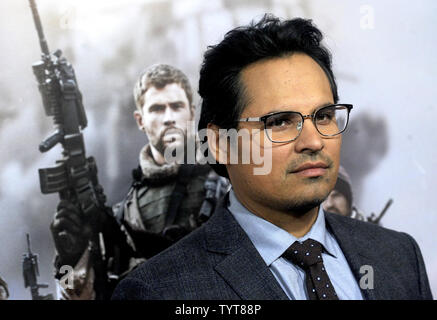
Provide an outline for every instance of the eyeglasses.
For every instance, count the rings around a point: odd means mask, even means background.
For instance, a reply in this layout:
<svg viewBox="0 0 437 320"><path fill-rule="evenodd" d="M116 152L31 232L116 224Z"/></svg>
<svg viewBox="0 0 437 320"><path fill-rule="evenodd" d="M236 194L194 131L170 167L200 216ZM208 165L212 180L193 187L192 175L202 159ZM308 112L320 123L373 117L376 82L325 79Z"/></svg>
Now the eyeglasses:
<svg viewBox="0 0 437 320"><path fill-rule="evenodd" d="M323 136L335 136L345 131L349 120L349 114L354 105L349 104L334 104L322 107L314 111L313 114L307 115L302 115L301 113L293 111L286 111L269 114L259 117L252 117L239 119L240 122L264 122L264 127L268 137L272 142L277 143L291 142L298 138L302 130L304 121L307 118L312 120L318 132Z"/></svg>

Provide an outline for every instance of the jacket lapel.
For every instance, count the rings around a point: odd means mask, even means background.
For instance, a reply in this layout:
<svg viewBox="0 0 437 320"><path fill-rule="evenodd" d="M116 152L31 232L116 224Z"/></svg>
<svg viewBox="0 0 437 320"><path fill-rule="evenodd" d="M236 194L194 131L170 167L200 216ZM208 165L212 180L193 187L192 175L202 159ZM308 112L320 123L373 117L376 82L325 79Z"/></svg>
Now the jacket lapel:
<svg viewBox="0 0 437 320"><path fill-rule="evenodd" d="M285 300L288 298L272 274L247 235L225 206L226 201L222 201L206 226L206 245L209 252L217 253L214 256L215 270L238 295L241 298L247 300L268 300L272 299Z"/></svg>

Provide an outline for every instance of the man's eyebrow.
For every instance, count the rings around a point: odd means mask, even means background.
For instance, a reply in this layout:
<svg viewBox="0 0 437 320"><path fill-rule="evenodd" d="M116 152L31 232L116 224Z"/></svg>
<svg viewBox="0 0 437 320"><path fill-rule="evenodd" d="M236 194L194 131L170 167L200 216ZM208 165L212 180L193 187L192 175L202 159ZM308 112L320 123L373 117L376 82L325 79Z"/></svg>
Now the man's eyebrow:
<svg viewBox="0 0 437 320"><path fill-rule="evenodd" d="M179 104L183 104L185 103L181 100L176 100L178 101L174 101L169 103L170 105Z"/></svg>
<svg viewBox="0 0 437 320"><path fill-rule="evenodd" d="M321 105L320 105L315 109L314 110L327 106L334 104L335 103L330 102L326 102L324 103Z"/></svg>
<svg viewBox="0 0 437 320"><path fill-rule="evenodd" d="M335 104L331 102L326 102L322 104L313 109L311 113L313 113L317 110L327 106L329 106Z"/></svg>
<svg viewBox="0 0 437 320"><path fill-rule="evenodd" d="M313 108L311 112L310 112L311 114L315 112L317 110L324 107L334 104L335 103L330 102L326 102ZM268 115L281 112L290 112L288 111L298 112L294 110L282 110L276 109L278 110L274 110L266 114L267 115ZM284 106L284 107L292 109L292 106Z"/></svg>
<svg viewBox="0 0 437 320"><path fill-rule="evenodd" d="M148 107L148 110L151 110L153 108L160 108L165 107L165 104L159 103L155 103L151 105Z"/></svg>

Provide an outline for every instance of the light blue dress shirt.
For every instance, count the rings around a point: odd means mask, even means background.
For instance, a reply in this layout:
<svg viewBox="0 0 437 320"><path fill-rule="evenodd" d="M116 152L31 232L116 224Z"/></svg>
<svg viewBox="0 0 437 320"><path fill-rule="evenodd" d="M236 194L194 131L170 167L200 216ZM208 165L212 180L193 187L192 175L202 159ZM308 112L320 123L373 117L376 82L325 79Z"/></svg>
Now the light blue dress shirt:
<svg viewBox="0 0 437 320"><path fill-rule="evenodd" d="M358 284L338 243L332 234L326 229L324 212L323 209L319 209L318 216L310 231L301 238L297 238L286 231L252 213L240 203L232 189L231 188L229 198L229 210L246 233L288 297L293 300L304 300L308 299L305 282L305 272L299 267L281 257L288 247L296 241L302 242L309 238L313 239L321 243L325 249L322 253L322 257L326 270L331 281L340 300L362 300L363 298Z"/></svg>

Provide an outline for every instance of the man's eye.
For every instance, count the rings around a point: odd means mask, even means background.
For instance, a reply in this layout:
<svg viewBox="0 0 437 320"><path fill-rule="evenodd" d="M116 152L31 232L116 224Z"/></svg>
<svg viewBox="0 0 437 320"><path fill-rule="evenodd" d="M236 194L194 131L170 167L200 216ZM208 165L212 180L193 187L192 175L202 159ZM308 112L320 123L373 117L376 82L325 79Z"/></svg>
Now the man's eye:
<svg viewBox="0 0 437 320"><path fill-rule="evenodd" d="M184 104L182 102L179 102L175 103L171 103L170 106L173 110L178 110L184 107Z"/></svg>
<svg viewBox="0 0 437 320"><path fill-rule="evenodd" d="M149 112L163 112L165 109L165 105L161 104L155 104L151 106L150 105Z"/></svg>
<svg viewBox="0 0 437 320"><path fill-rule="evenodd" d="M281 127L289 124L289 121L286 119L274 119L267 122L267 127Z"/></svg>
<svg viewBox="0 0 437 320"><path fill-rule="evenodd" d="M284 115L274 115L270 117L266 120L266 125L267 129L283 129L297 124L297 123L293 117L293 116L286 114Z"/></svg>
<svg viewBox="0 0 437 320"><path fill-rule="evenodd" d="M322 124L331 122L335 117L335 110L333 109L327 109L329 110L324 110L317 113L316 116L316 122Z"/></svg>

